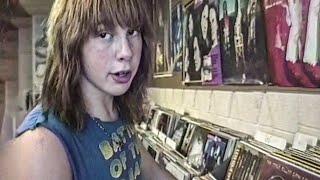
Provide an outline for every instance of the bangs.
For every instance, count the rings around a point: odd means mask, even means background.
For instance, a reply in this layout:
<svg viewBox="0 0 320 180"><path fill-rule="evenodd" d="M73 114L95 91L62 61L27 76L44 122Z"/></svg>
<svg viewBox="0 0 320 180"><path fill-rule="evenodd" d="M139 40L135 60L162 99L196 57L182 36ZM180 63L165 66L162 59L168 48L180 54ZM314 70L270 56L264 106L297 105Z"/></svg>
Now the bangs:
<svg viewBox="0 0 320 180"><path fill-rule="evenodd" d="M145 1L137 0L96 0L93 4L92 9L93 7L92 13L93 11L92 18L91 31L96 32L102 24L107 30L112 30L118 25L122 27L122 28L126 27L135 29L139 29L143 30L148 22L149 13L148 15L146 6Z"/></svg>

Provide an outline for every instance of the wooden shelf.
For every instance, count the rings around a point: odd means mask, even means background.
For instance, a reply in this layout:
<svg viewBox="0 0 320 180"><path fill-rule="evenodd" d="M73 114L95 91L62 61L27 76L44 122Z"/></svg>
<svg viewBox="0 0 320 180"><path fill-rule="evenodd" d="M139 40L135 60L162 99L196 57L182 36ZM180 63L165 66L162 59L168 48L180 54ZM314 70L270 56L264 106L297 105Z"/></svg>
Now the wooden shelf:
<svg viewBox="0 0 320 180"><path fill-rule="evenodd" d="M270 92L291 93L295 93L314 94L319 94L320 96L320 88L314 88L292 87L282 87L271 85L231 85L209 86L203 86L199 84L193 84L183 85L181 77L177 74L176 74L171 77L159 78L153 79L150 85L150 87L164 88L185 89L207 90L216 90L227 91L258 92Z"/></svg>

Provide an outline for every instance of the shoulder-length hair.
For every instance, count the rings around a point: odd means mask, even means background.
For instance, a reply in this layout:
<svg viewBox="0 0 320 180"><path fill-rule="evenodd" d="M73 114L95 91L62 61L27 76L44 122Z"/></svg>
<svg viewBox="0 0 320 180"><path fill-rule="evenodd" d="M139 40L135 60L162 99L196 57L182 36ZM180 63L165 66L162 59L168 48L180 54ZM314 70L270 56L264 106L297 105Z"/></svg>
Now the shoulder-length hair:
<svg viewBox="0 0 320 180"><path fill-rule="evenodd" d="M150 0L56 0L53 6L48 19L48 29L47 33L48 41L48 53L47 64L41 96L41 101L44 111L52 110L62 121L76 130L80 130L85 126L86 109L80 86L81 75L83 72L83 66L81 62L81 50L85 41L88 39L90 34L96 32L100 24L112 28L118 24L122 27L135 28L139 27L141 31L143 41L141 58L138 70L128 91L123 95L114 98L114 107L118 110L122 117L132 123L140 121L143 117L142 108L142 104L146 94L146 87L152 70L151 61L152 40L154 35L152 25L150 20L151 6Z"/></svg>

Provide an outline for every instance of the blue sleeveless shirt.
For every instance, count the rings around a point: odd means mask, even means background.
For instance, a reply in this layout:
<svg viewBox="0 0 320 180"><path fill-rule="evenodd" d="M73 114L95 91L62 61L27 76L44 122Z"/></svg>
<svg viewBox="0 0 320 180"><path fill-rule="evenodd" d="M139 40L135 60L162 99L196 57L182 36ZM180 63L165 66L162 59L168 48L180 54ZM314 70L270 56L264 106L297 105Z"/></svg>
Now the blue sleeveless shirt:
<svg viewBox="0 0 320 180"><path fill-rule="evenodd" d="M132 129L124 120L119 120L112 122L102 122L101 120L88 117L85 128L81 131L77 132L72 130L58 119L53 113L44 113L42 107L38 104L27 116L17 131L17 137L29 130L32 130L40 126L49 130L57 136L62 144L67 155L72 172L74 180L91 180L95 179L99 180L116 179L141 179L141 156L135 141L136 139ZM107 133L105 133L99 125L103 127Z"/></svg>

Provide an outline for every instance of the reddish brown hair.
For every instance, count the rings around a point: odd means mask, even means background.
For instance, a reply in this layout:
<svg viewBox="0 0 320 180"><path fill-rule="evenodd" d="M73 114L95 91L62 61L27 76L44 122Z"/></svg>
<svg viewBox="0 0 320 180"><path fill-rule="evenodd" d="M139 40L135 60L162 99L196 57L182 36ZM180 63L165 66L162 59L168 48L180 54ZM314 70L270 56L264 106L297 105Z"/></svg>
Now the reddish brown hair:
<svg viewBox="0 0 320 180"><path fill-rule="evenodd" d="M151 66L151 47L153 35L152 26L150 20L150 0L56 0L52 8L48 21L48 54L47 69L45 75L42 92L41 101L45 111L52 109L61 120L76 130L80 130L84 127L86 110L80 86L80 80L82 72L81 54L81 50L84 43L88 38L90 34L95 32L101 24L111 28L118 24L123 27L135 28L139 27L141 31L143 42L142 54L140 64L136 75L129 89L124 95L114 98L114 105L122 116L131 122L138 122L142 117L142 105L146 92L146 85L150 76Z"/></svg>

